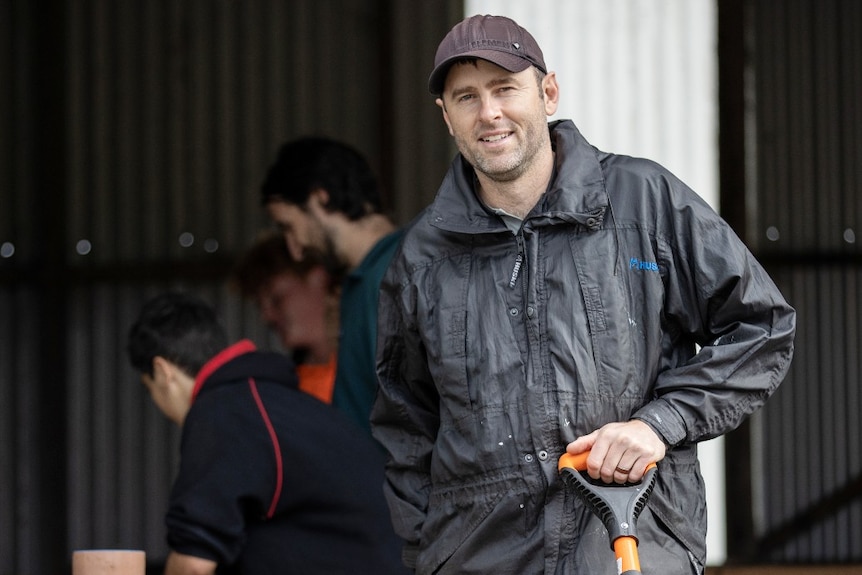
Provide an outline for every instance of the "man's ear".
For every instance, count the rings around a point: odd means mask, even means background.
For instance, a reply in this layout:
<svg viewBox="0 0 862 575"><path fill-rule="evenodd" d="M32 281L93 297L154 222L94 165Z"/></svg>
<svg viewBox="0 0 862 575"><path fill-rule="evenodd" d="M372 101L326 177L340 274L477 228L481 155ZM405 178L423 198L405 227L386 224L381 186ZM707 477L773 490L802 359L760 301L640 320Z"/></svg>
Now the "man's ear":
<svg viewBox="0 0 862 575"><path fill-rule="evenodd" d="M153 359L153 382L160 387L166 387L175 376L176 367L169 361L163 357L159 356L155 356Z"/></svg>
<svg viewBox="0 0 862 575"><path fill-rule="evenodd" d="M194 380L185 375L183 371L174 363L161 356L155 356L153 360L153 377L145 381L153 400L157 406L167 418L181 426L191 406L191 398L193 390Z"/></svg>
<svg viewBox="0 0 862 575"><path fill-rule="evenodd" d="M442 98L438 98L434 101L441 109L444 121L451 136L454 136L451 125L445 105L445 104Z"/></svg>
<svg viewBox="0 0 862 575"><path fill-rule="evenodd" d="M307 202L310 209L314 205L318 206L326 212L330 199L329 194L327 190L322 188L315 188L309 195Z"/></svg>
<svg viewBox="0 0 862 575"><path fill-rule="evenodd" d="M545 111L547 116L552 116L557 110L560 94L556 78L555 72L550 72L543 77L542 84L543 97L545 104Z"/></svg>
<svg viewBox="0 0 862 575"><path fill-rule="evenodd" d="M329 208L330 198L328 191L322 188L316 188L311 192L305 205L305 211L318 221L318 223L324 221L330 214Z"/></svg>

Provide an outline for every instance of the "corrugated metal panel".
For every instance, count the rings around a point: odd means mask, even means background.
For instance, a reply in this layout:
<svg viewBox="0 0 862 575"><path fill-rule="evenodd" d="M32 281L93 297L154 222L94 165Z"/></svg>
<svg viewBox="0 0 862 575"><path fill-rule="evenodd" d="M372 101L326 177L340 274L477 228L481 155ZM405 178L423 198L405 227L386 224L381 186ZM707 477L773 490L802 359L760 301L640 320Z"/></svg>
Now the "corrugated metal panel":
<svg viewBox="0 0 862 575"><path fill-rule="evenodd" d="M423 1L421 20L409 5L376 0L133 1L57 0L37 4L16 0L0 3L0 184L0 441L0 574L56 573L68 568L71 549L83 547L141 547L156 566L165 556L163 513L177 458L177 431L153 408L127 363L124 347L125 334L142 301L167 286L192 288L216 304L233 336L251 337L264 346L278 346L258 321L255 310L228 291L224 281L235 257L268 223L258 202L258 188L280 142L309 132L345 140L365 153L385 184L405 191L384 190L401 224L414 215L433 195L451 151L445 131L429 135L421 128L440 115L432 101L399 91L403 73L426 73L412 58L434 53L425 30L446 27L456 1ZM406 135L392 120L414 125ZM401 51L392 42L410 45Z"/></svg>
<svg viewBox="0 0 862 575"><path fill-rule="evenodd" d="M265 222L256 204L257 185L280 140L314 130L346 139L367 153L389 184L395 212L403 223L432 197L451 151L439 114L423 88L436 44L457 17L458 2L355 2L347 0L128 2L54 0L37 5L23 0L0 3L0 213L0 543L0 574L58 572L76 546L144 546L156 562L163 556L163 504L176 461L176 433L148 403L126 363L121 341L140 301L167 286L188 286L217 303L233 333L266 339L252 311L227 292L222 279L231 259ZM860 479L860 327L862 323L858 240L862 190L862 47L860 5L852 0L747 0L754 9L756 151L751 240L801 315L797 354L789 379L755 422L761 448L757 533L777 545L769 557L781 561L858 560L862 528L862 501L844 489ZM714 202L714 158L689 153L711 153L715 130L713 112L703 103L715 86L707 57L713 31L703 27L703 0L561 1L562 17L548 17L547 0L528 3L498 0L475 11L510 13L537 33L563 83L564 104L557 117L573 117L591 141L606 149L654 157ZM195 241L180 244L184 231Z"/></svg>
<svg viewBox="0 0 862 575"><path fill-rule="evenodd" d="M15 406L16 388L12 383L15 372L16 336L15 329L18 305L15 289L0 285L0 462L7 462L0 466L0 525L13 527L16 516L16 502L17 450L15 445L18 414ZM14 115L0 113L0 190L12 190L15 179L13 135L16 135ZM10 194L0 192L0 197L3 201L0 213L0 269L11 267L8 262L14 251L15 244L11 242L15 208ZM2 3L0 7L0 37L12 38L11 32L15 23L10 3ZM14 67L14 49L0 50L0 78L12 78ZM11 82L5 82L0 88L0 110L14 110L15 96ZM0 557L11 557L15 555L16 536L2 536L0 540ZM0 569L6 568L0 562Z"/></svg>
<svg viewBox="0 0 862 575"><path fill-rule="evenodd" d="M395 169L392 186L395 197L393 204L396 220L408 223L419 210L432 201L439 185L455 153L455 149L442 118L441 112L427 88L427 80L432 70L437 45L452 25L462 18L463 8L461 0L444 0L440 2L392 2L391 41L392 49L392 93L386 98L392 105L393 116L389 134L393 142L391 162Z"/></svg>
<svg viewBox="0 0 862 575"><path fill-rule="evenodd" d="M38 412L38 392L35 387L38 377L38 364L40 357L36 343L37 327L32 320L38 301L28 289L19 287L1 287L0 292L0 523L4 531L0 541L0 572L13 573L6 562L18 556L20 565L27 565L36 554L35 545L38 541L35 519L38 513L38 498L33 489L40 471L32 448L37 444L38 422L33 414Z"/></svg>
<svg viewBox="0 0 862 575"><path fill-rule="evenodd" d="M128 365L123 347L126 332L144 298L170 286L182 286L207 295L225 317L232 334L268 341L250 311L225 290L224 273L230 260L267 224L257 198L258 187L280 141L307 132L327 133L356 145L377 162L381 153L375 113L361 114L355 110L376 110L382 85L349 81L359 73L368 78L380 78L380 37L374 27L379 8L376 4L341 1L251 2L173 2L119 3L76 1L69 11L68 40L69 195L64 258L81 279L68 293L69 547L129 547L146 549L152 562L165 556L163 515L176 462L178 434L152 406Z"/></svg>
<svg viewBox="0 0 862 575"><path fill-rule="evenodd" d="M304 132L322 132L348 140L377 161L381 152L372 114L351 113L355 109L376 110L381 87L371 82L359 89L348 79L359 69L370 77L379 77L379 48L368 27L375 15L374 3L290 2L154 2L125 4L76 1L69 23L69 117L72 124L69 145L71 191L68 246L89 240L88 264L159 258L206 257L217 246L230 251L250 240L264 222L257 201L257 187L280 141ZM83 262L72 248L66 253L72 266ZM177 239L185 232L195 243L184 248ZM123 226L101 225L119 218Z"/></svg>
<svg viewBox="0 0 862 575"><path fill-rule="evenodd" d="M483 13L509 15L533 34L541 46L549 69L557 72L562 101L554 118L572 119L591 143L608 151L645 157L661 162L715 207L718 203L717 78L716 6L713 0L540 0L529 3L517 0L471 0L466 3L466 14ZM723 443L721 438L701 445L701 460L709 497L708 563L719 564L725 560L724 487Z"/></svg>
<svg viewBox="0 0 862 575"><path fill-rule="evenodd" d="M859 389L862 361L859 354L862 319L862 272L842 264L830 263L808 269L788 270L775 275L780 285L799 312L796 356L787 380L757 419L758 441L762 457L760 498L756 500L759 560L777 562L836 563L860 561L862 530L862 434L858 415L862 405Z"/></svg>
<svg viewBox="0 0 862 575"><path fill-rule="evenodd" d="M862 429L859 422L862 331L862 246L856 237L862 227L862 75L862 4L837 0L755 0L751 2L752 45L750 52L753 83L750 133L755 135L756 147L752 182L757 209L751 213L753 242L777 272L780 285L799 313L797 347L791 374L758 419L763 457L761 498L757 502L757 527L763 559L787 562L862 562Z"/></svg>
<svg viewBox="0 0 862 575"><path fill-rule="evenodd" d="M63 528L44 520L51 517L58 498L56 487L62 489L64 443L62 429L49 431L44 423L62 412L62 388L52 395L49 372L62 373L63 366L53 364L51 326L63 327L62 318L53 315L52 289L40 289L52 276L45 274L41 265L52 258L43 245L51 235L57 211L52 194L43 192L54 183L63 163L47 150L56 150L45 127L56 119L58 95L39 91L57 77L58 65L51 60L50 37L57 32L58 20L41 13L27 3L0 3L0 147L0 348L0 396L0 452L0 573L36 573L44 566L42 543L47 539L63 538ZM63 130L53 132L61 141Z"/></svg>
<svg viewBox="0 0 862 575"><path fill-rule="evenodd" d="M512 0L470 0L464 5L468 14L482 13L509 15L534 34L542 49L549 69L556 71L561 91L561 101L555 118L572 119L590 142L604 150L650 158L663 164L715 206L717 198L717 106L716 93L717 71L716 9L714 0L540 0L530 2Z"/></svg>

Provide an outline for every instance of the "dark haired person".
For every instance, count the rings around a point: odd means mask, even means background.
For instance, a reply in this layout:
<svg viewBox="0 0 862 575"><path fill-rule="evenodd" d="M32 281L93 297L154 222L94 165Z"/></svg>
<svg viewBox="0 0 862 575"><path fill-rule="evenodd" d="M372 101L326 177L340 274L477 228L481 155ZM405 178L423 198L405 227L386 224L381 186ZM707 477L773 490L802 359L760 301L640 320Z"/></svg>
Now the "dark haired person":
<svg viewBox="0 0 862 575"><path fill-rule="evenodd" d="M269 216L282 232L292 257L298 261L311 256L322 258L332 272L344 277L341 288L337 370L332 405L342 410L370 434L369 414L377 391L375 350L377 333L377 306L380 282L403 234L383 212L378 182L365 158L353 148L341 142L323 137L304 137L283 144L261 187L263 204Z"/></svg>
<svg viewBox="0 0 862 575"><path fill-rule="evenodd" d="M128 356L159 409L182 428L180 468L171 493L166 519L169 554L166 565L166 575L228 573L271 575L276 573L379 574L402 573L399 542L393 533L382 492L383 468L379 447L338 411L299 390L293 362L283 354L256 351L254 344L246 339L230 345L215 311L198 297L173 291L147 301L128 335Z"/></svg>

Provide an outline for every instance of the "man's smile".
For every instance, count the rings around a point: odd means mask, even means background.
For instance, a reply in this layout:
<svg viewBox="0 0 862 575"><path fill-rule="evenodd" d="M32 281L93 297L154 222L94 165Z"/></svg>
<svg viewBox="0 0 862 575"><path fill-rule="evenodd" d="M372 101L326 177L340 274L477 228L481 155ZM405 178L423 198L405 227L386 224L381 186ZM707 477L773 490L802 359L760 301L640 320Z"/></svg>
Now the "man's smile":
<svg viewBox="0 0 862 575"><path fill-rule="evenodd" d="M487 143L495 143L503 140L508 138L513 133L509 132L505 132L507 133L503 133L481 137L480 141Z"/></svg>

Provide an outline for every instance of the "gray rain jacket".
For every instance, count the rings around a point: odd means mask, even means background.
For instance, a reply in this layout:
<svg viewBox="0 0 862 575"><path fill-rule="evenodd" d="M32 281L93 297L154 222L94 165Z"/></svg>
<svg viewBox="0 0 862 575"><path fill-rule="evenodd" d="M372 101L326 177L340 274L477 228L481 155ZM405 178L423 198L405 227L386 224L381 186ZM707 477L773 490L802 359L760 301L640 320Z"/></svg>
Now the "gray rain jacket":
<svg viewBox="0 0 862 575"><path fill-rule="evenodd" d="M474 195L472 168L458 155L432 204L411 226L382 284L379 312L378 369L380 388L372 416L373 434L389 452L386 491L396 531L406 540L404 559L417 573L610 574L617 573L606 529L559 480L557 462L567 443L610 422L641 418L671 446L659 466L656 489L637 523L643 572L698 573L705 562L706 505L695 443L729 432L767 400L786 374L792 355L796 313L733 231L703 200L662 167L650 161L601 152L590 145L569 120L549 125L557 161L551 185L515 235Z"/></svg>

